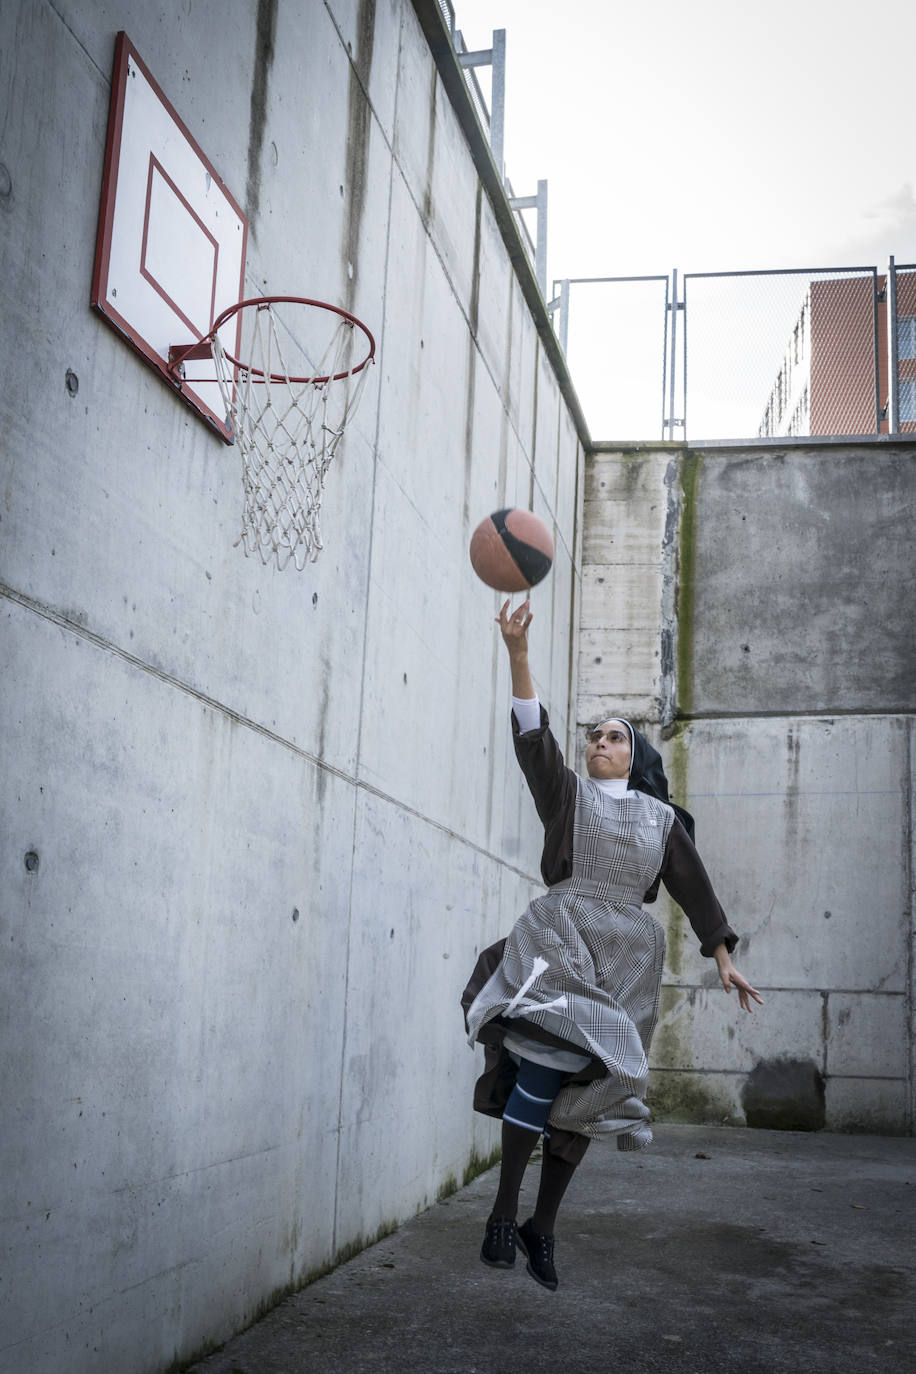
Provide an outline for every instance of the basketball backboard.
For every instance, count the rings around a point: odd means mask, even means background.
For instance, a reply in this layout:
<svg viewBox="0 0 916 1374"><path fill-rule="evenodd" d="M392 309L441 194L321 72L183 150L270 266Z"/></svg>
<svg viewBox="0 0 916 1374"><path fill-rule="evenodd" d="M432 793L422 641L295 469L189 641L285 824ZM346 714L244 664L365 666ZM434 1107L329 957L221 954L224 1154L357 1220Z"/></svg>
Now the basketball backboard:
<svg viewBox="0 0 916 1374"><path fill-rule="evenodd" d="M177 380L168 367L170 347L203 339L218 314L243 297L248 220L138 55L124 31L117 36L91 304L227 442L231 439L213 365L208 360L195 362L193 382Z"/></svg>

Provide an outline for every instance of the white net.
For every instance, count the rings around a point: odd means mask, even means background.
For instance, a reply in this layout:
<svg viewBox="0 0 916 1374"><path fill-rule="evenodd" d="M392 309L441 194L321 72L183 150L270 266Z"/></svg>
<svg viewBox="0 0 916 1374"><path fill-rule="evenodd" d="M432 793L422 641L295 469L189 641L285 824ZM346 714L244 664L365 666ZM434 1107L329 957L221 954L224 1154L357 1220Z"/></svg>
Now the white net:
<svg viewBox="0 0 916 1374"><path fill-rule="evenodd" d="M354 374L354 325L340 316L329 345L308 372L318 381L294 380L301 363L301 346L287 319L282 321L272 304L258 304L243 311L244 349L237 367L228 357L218 334L213 336L212 349L220 391L243 465L244 510L240 539L246 556L256 552L265 564L274 558L280 571L291 562L300 572L322 549L320 515L325 479L346 425L357 407L368 373L368 366Z"/></svg>

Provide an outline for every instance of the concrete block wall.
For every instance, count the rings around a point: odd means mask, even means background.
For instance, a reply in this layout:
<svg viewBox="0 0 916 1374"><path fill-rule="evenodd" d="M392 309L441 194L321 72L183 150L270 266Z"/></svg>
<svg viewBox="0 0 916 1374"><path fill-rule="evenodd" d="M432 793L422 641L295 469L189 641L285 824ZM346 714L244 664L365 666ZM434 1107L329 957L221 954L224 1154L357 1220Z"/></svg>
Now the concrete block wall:
<svg viewBox="0 0 916 1374"><path fill-rule="evenodd" d="M573 414L530 307L530 286L487 194L413 6L401 0L211 0L177 8L12 0L0 11L0 269L4 379L0 404L0 724L5 751L0 806L0 920L3 1039L1 1368L21 1374L144 1374L177 1365L241 1328L275 1298L456 1185L499 1139L492 1125L469 1110L476 1058L464 1044L458 998L478 950L502 934L538 886L539 835L510 747L506 659L492 621L499 599L471 576L465 550L476 520L501 504L531 506L552 525L558 546L554 575L535 592L538 686L562 739L574 729L575 627L580 593L581 447ZM242 509L238 461L89 308L115 37L122 27L251 218L246 288L322 297L355 310L377 333L378 360L326 484L321 559L301 573L264 567L234 547Z"/></svg>
<svg viewBox="0 0 916 1374"><path fill-rule="evenodd" d="M679 909L662 897L656 911L668 929L668 959L660 1022L653 1048L652 1106L660 1116L791 1125L813 1120L829 1129L909 1133L913 1127L914 960L913 837L913 744L916 668L910 615L916 584L910 532L916 484L916 448L909 444L843 442L812 446L689 449L675 445L596 448L587 459L578 713L582 724L613 708L643 723L665 757L673 796L696 815L698 845L741 942L735 960L762 991L767 1005L748 1017L726 999ZM764 1111L756 1087L770 1074Z"/></svg>

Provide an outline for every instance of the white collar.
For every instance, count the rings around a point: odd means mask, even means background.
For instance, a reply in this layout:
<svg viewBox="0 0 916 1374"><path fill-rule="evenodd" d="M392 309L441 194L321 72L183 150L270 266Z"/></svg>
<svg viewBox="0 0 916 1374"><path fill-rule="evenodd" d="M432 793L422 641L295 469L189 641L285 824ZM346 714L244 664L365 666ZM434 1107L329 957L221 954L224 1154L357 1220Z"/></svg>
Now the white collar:
<svg viewBox="0 0 916 1374"><path fill-rule="evenodd" d="M625 796L628 789L628 778L622 778L608 779L606 780L593 778L591 780L604 794L616 797L621 797Z"/></svg>

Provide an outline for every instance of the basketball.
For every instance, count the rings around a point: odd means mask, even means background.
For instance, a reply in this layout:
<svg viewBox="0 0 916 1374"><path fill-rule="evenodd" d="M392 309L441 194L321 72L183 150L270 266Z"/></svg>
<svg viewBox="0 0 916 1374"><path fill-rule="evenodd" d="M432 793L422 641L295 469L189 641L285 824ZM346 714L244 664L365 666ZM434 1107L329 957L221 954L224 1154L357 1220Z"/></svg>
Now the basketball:
<svg viewBox="0 0 916 1374"><path fill-rule="evenodd" d="M550 571L554 555L553 538L545 523L530 511L508 508L493 513L480 522L471 538L469 551L471 564L478 577L488 586L498 591L511 593L526 590L538 584Z"/></svg>

